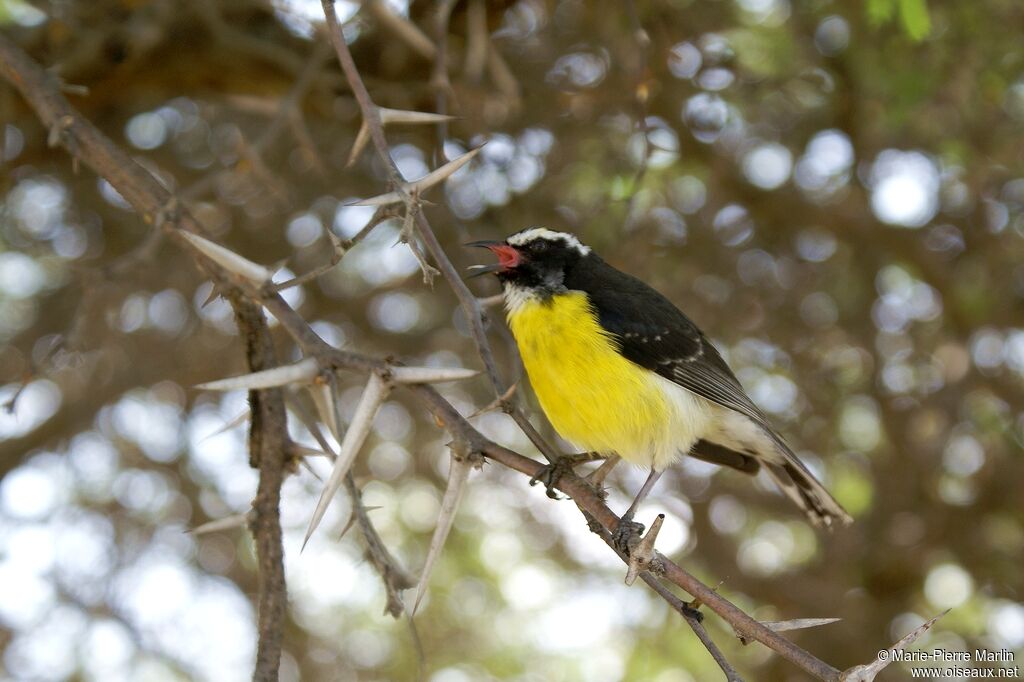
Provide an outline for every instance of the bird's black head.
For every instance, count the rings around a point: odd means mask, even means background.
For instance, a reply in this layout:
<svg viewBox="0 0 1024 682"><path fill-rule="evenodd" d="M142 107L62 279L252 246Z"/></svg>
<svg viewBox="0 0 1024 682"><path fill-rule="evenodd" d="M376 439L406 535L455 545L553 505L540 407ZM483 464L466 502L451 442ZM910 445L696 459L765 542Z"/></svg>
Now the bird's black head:
<svg viewBox="0 0 1024 682"><path fill-rule="evenodd" d="M499 257L499 262L491 265L475 266L471 277L493 272L506 288L511 286L543 295L565 290L565 277L582 259L594 257L590 248L583 244L572 234L554 231L541 227L534 227L517 232L503 241L486 241L474 242L468 245L488 248Z"/></svg>

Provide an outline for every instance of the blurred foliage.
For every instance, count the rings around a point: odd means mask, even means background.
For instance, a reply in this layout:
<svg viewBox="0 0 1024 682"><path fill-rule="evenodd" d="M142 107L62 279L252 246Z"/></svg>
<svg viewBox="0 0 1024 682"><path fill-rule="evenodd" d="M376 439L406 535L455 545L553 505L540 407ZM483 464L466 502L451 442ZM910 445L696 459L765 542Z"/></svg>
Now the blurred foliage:
<svg viewBox="0 0 1024 682"><path fill-rule="evenodd" d="M915 41L920 41L930 33L931 23L925 0L868 0L867 5L868 16L871 23L876 27L885 23L892 19L895 14L899 14L899 21L908 37Z"/></svg>
<svg viewBox="0 0 1024 682"><path fill-rule="evenodd" d="M835 616L843 622L792 635L798 643L840 668L863 662L933 613L955 607L922 647L1011 649L1024 657L1024 264L1024 6L1017 0L925 4L924 0L681 0L603 4L564 0L455 4L446 43L450 88L439 92L430 62L388 28L383 12L407 17L436 42L434 3L338 3L347 38L375 101L390 108L435 111L441 98L457 117L445 130L396 126L387 131L397 163L410 180L486 139L479 159L429 196L429 216L458 266L474 262L458 245L539 224L576 232L614 264L655 284L711 333L755 399L858 520L832 535L814 533L770 486L688 462L664 478L646 511L665 510L664 551L761 620ZM0 395L13 409L0 417L0 646L11 679L245 679L254 657L254 563L250 539L242 530L195 537L183 530L248 508L255 490L241 425L213 435L245 411L245 396L199 394L191 385L243 371L242 349L226 304L215 300L187 256L152 234L111 188L46 144L47 134L12 90L0 86ZM317 55L320 3L296 0L0 2L2 28L67 83L90 88L74 105L177 190L216 238L252 259L304 273L330 258L324 230L351 237L371 214L346 202L382 192L384 172L369 152L346 169L359 112L332 57ZM417 623L428 680L709 680L721 674L681 620L643 588L622 586L623 570L568 502L553 503L517 476L491 465L476 473ZM341 500L302 555L299 541L321 483L304 469L285 484L283 514L291 607L282 680L413 680L419 665L407 624L380 616L385 596L354 532L337 539L346 518ZM441 281L428 288L390 220L325 276L287 295L331 343L419 363L478 365L453 297ZM356 472L384 540L413 571L421 567L447 468L446 436L400 392L386 407ZM719 619L708 617L709 630L748 680L803 680L792 666L758 645L741 646ZM529 454L530 446L503 414L475 418L487 435ZM492 400L482 380L444 392L466 415ZM621 509L644 473L621 471L610 498ZM295 114L279 115L298 79L313 68ZM496 311L491 332L508 368L512 366ZM360 377L350 376L345 410L353 410ZM295 352L277 329L283 356Z"/></svg>

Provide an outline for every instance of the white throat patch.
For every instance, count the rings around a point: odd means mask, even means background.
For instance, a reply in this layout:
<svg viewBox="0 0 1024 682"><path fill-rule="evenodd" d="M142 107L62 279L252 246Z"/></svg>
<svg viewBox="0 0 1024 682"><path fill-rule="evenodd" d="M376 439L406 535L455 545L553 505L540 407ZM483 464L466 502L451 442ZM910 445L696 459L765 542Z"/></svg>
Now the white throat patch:
<svg viewBox="0 0 1024 682"><path fill-rule="evenodd" d="M538 300L538 295L533 290L510 283L506 282L503 287L504 303L507 313L512 314L516 312L526 303Z"/></svg>
<svg viewBox="0 0 1024 682"><path fill-rule="evenodd" d="M507 240L508 244L514 246L520 246L530 241L540 238L552 241L563 241L569 246L575 249L582 255L586 255L590 253L591 249L585 245L575 236L569 233L553 231L543 227L535 227L523 231L510 236Z"/></svg>

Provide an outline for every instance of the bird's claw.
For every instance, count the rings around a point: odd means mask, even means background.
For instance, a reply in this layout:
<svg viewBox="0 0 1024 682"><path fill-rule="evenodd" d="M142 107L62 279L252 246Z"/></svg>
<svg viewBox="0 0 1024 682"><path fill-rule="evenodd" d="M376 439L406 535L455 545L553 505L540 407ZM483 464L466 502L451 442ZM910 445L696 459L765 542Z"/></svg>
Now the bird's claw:
<svg viewBox="0 0 1024 682"><path fill-rule="evenodd" d="M555 461L544 466L530 479L529 484L532 486L540 482L544 484L547 496L552 499L562 499L555 490L556 485L564 474L575 474L574 467L585 462L591 461L595 458L591 452L572 455L563 455Z"/></svg>
<svg viewBox="0 0 1024 682"><path fill-rule="evenodd" d="M632 514L626 514L620 519L612 538L616 548L628 557L641 540L645 528L644 524L632 521Z"/></svg>
<svg viewBox="0 0 1024 682"><path fill-rule="evenodd" d="M682 606L682 610L685 616L691 618L695 620L699 623L703 622L704 616L702 612L688 604L684 603Z"/></svg>

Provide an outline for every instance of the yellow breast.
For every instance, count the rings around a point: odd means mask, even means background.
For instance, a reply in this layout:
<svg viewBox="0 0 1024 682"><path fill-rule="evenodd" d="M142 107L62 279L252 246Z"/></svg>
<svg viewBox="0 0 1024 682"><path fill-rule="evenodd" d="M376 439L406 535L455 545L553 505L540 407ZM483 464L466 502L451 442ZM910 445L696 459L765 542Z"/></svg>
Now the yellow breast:
<svg viewBox="0 0 1024 682"><path fill-rule="evenodd" d="M665 388L669 382L624 358L601 326L584 293L572 291L543 300L530 298L518 300L509 311L508 318L532 386L548 419L561 436L584 450L618 454L628 461L662 467L674 458L679 447L688 449L692 441L689 434L679 432L678 398Z"/></svg>

